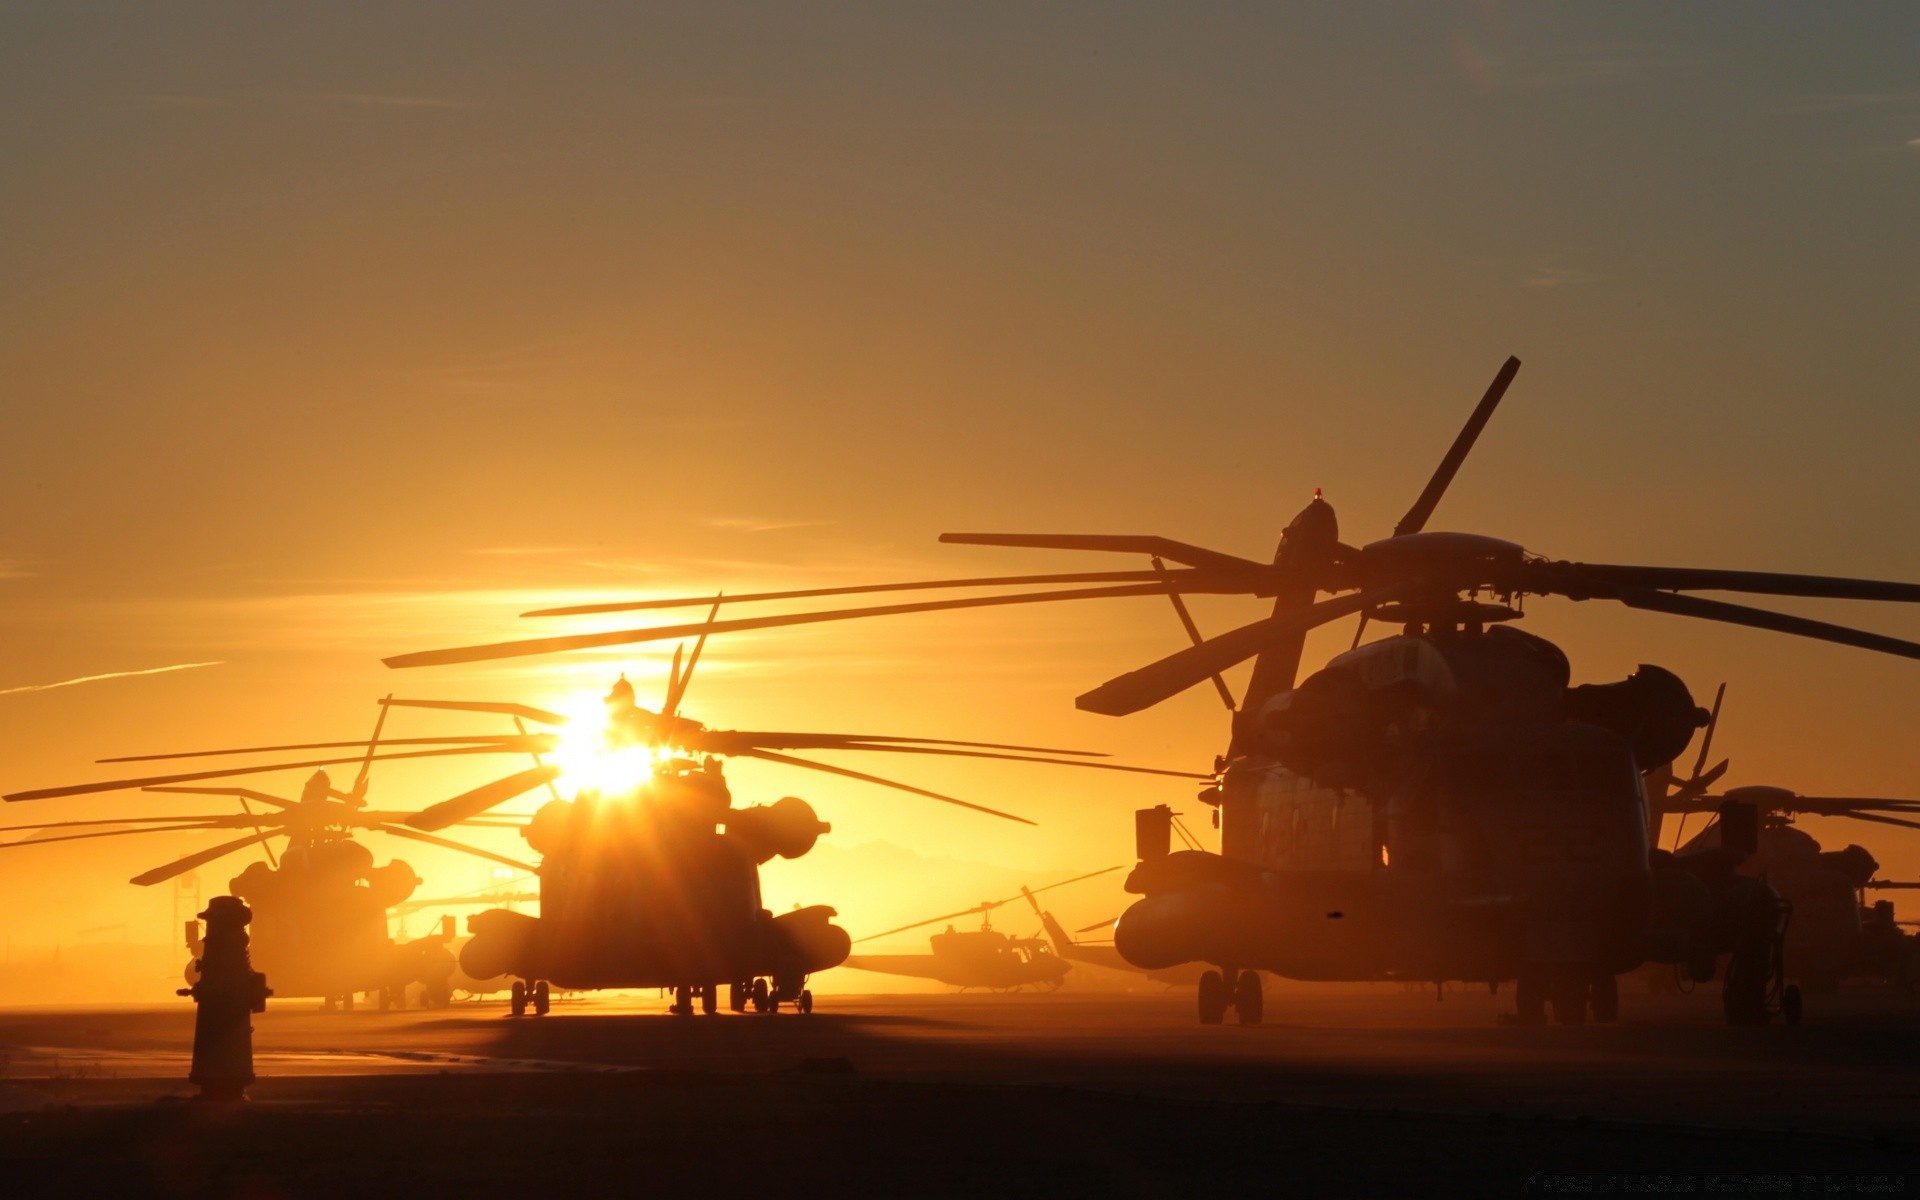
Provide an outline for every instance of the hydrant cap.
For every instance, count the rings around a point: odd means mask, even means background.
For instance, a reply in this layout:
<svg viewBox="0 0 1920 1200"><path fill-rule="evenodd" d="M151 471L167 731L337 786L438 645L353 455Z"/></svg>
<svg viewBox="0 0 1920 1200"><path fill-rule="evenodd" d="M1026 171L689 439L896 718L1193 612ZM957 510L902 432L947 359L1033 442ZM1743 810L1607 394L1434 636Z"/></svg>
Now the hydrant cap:
<svg viewBox="0 0 1920 1200"><path fill-rule="evenodd" d="M210 922L221 921L244 925L250 922L252 914L248 906L237 897L229 895L221 895L213 898L206 909L198 914L199 918Z"/></svg>

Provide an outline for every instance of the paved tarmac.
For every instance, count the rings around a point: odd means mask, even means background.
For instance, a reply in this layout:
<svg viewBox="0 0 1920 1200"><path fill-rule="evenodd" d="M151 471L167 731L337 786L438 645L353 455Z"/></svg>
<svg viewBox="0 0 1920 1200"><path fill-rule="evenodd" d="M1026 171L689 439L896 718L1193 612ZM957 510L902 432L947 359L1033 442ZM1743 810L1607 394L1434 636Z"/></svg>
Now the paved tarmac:
<svg viewBox="0 0 1920 1200"><path fill-rule="evenodd" d="M239 1126L176 1128L191 1033L190 1009L0 1010L0 1153L35 1141L23 1178L71 1183L53 1146L97 1136L139 1144L113 1122L166 1126L165 1141L197 1146L248 1129L248 1145L286 1147L268 1172L280 1194L304 1194L302 1179L335 1196L389 1176L331 1178L304 1133L328 1126L346 1146L405 1145L504 1120L507 1140L401 1155L399 1170L504 1179L603 1185L611 1154L648 1152L652 1172L675 1161L716 1185L775 1176L831 1192L854 1179L928 1194L1032 1193L1093 1178L1120 1195L1203 1179L1291 1179L1332 1192L1453 1182L1500 1194L1602 1194L1624 1184L1716 1180L1746 1194L1903 1194L1920 1168L1920 999L1887 990L1815 998L1801 1027L1725 1028L1713 997L1625 997L1620 1025L1515 1029L1497 1023L1508 997L1274 988L1263 1026L1198 1026L1190 994L822 996L814 1014L670 1016L652 995L559 998L547 1017L511 1019L497 1001L432 1011L323 1013L305 1001L276 1002L255 1020L259 1084ZM84 1161L120 1185L167 1190L143 1160ZM601 1122L642 1113L644 1134L625 1121L611 1144L590 1137ZM760 1131L744 1143L709 1141L746 1119ZM205 1176L193 1190L218 1192L245 1179Z"/></svg>

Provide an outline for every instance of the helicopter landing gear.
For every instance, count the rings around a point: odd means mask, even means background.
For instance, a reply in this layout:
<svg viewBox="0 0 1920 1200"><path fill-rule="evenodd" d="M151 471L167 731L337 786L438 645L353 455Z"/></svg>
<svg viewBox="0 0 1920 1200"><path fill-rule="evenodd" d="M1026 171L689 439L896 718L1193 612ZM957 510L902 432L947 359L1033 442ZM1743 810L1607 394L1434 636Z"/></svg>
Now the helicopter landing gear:
<svg viewBox="0 0 1920 1200"><path fill-rule="evenodd" d="M512 1016L517 1018L525 1015L528 998L528 991L525 981L515 979L512 984L510 991L510 1011Z"/></svg>
<svg viewBox="0 0 1920 1200"><path fill-rule="evenodd" d="M1575 1026L1584 1025L1586 1021L1590 981L1582 974L1568 971L1558 974L1552 979L1549 990L1549 998L1556 1023L1564 1026Z"/></svg>
<svg viewBox="0 0 1920 1200"><path fill-rule="evenodd" d="M1208 970L1200 977L1197 997L1199 1018L1202 1024L1221 1024L1228 1009L1234 1010L1241 1025L1258 1025L1263 1019L1263 986L1259 974L1251 970L1241 971L1225 968L1221 970Z"/></svg>
<svg viewBox="0 0 1920 1200"><path fill-rule="evenodd" d="M535 981L532 989L531 1004L536 1015L543 1016L549 1012L550 1006L550 986L546 980Z"/></svg>
<svg viewBox="0 0 1920 1200"><path fill-rule="evenodd" d="M1234 989L1234 1005L1240 1025L1259 1025L1263 1018L1263 985L1258 972L1247 970L1240 973Z"/></svg>
<svg viewBox="0 0 1920 1200"><path fill-rule="evenodd" d="M1222 1022L1228 1003L1227 987L1220 971L1208 970L1200 978L1198 985L1198 1011L1200 1023L1208 1025L1216 1025Z"/></svg>
<svg viewBox="0 0 1920 1200"><path fill-rule="evenodd" d="M765 978L757 978L752 982L749 995L751 1003L755 1012L764 1014L774 1011L774 1004L769 986Z"/></svg>
<svg viewBox="0 0 1920 1200"><path fill-rule="evenodd" d="M813 996L810 990L803 989L795 1001L796 1010L801 1014L810 1014L813 1010Z"/></svg>
<svg viewBox="0 0 1920 1200"><path fill-rule="evenodd" d="M735 982L728 985L728 1006L731 1011L737 1013L744 1012L751 996L751 984L743 982Z"/></svg>
<svg viewBox="0 0 1920 1200"><path fill-rule="evenodd" d="M673 1014L679 1016L691 1016L693 1009L693 997L694 989L689 985L676 985L674 989L674 999L669 1011Z"/></svg>
<svg viewBox="0 0 1920 1200"><path fill-rule="evenodd" d="M1777 896L1771 896L1773 925L1770 935L1749 940L1737 948L1729 958L1723 984L1723 1008L1729 1025L1765 1025L1777 1012L1790 1025L1798 1025L1803 1014L1803 996L1799 986L1785 984L1784 948L1787 928L1792 914L1791 904Z"/></svg>
<svg viewBox="0 0 1920 1200"><path fill-rule="evenodd" d="M717 994L718 984L709 983L698 987L698 991L703 1015L711 1016L717 1012Z"/></svg>

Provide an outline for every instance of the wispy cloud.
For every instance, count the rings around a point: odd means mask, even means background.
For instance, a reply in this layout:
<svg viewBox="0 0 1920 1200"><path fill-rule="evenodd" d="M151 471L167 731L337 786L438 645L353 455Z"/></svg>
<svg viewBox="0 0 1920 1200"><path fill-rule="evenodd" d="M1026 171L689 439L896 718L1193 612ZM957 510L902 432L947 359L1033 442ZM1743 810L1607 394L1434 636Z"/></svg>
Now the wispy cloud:
<svg viewBox="0 0 1920 1200"><path fill-rule="evenodd" d="M418 109L461 110L480 107L478 101L464 97L344 92L334 93L314 93L309 98L316 100L369 109Z"/></svg>
<svg viewBox="0 0 1920 1200"><path fill-rule="evenodd" d="M222 665L222 661L204 661L175 664L151 668L94 674L50 683L18 686L0 690L0 696L57 689L93 682L123 678L161 674Z"/></svg>
<svg viewBox="0 0 1920 1200"><path fill-rule="evenodd" d="M1490 30L1457 31L1450 35L1446 49L1460 73L1475 87L1486 92L1504 88L1537 89L1601 86L1638 78L1648 73L1683 66L1690 61L1687 55L1672 47L1652 43L1604 42L1562 46L1498 45L1499 37Z"/></svg>
<svg viewBox="0 0 1920 1200"><path fill-rule="evenodd" d="M1522 280L1522 286L1534 289L1549 289L1598 282L1605 278L1602 274L1550 261L1540 261L1533 264L1528 275Z"/></svg>
<svg viewBox="0 0 1920 1200"><path fill-rule="evenodd" d="M1846 112L1864 110L1909 107L1920 107L1920 90L1840 93L1809 97L1790 104L1785 111L1808 113Z"/></svg>
<svg viewBox="0 0 1920 1200"><path fill-rule="evenodd" d="M737 532L760 533L829 526L835 523L828 521L781 521L762 518L742 517L713 517L705 520L704 524L712 528Z"/></svg>

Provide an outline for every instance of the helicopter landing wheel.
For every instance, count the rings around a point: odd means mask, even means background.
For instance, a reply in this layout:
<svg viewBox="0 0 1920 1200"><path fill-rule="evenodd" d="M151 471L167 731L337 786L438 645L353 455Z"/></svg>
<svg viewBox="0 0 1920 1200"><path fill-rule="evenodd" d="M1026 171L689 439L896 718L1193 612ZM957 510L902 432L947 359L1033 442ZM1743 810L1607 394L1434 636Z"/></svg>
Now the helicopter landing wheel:
<svg viewBox="0 0 1920 1200"><path fill-rule="evenodd" d="M538 980L533 986L531 1000L532 1006L536 1015L545 1016L550 1008L550 988L548 982L544 980Z"/></svg>
<svg viewBox="0 0 1920 1200"><path fill-rule="evenodd" d="M728 985L728 1006L731 1011L737 1013L745 1012L751 992L750 985L739 982L735 982Z"/></svg>
<svg viewBox="0 0 1920 1200"><path fill-rule="evenodd" d="M683 1016L691 1015L693 1008L693 995L694 989L689 985L677 985L674 990L674 1000L670 1010L673 1014Z"/></svg>
<svg viewBox="0 0 1920 1200"><path fill-rule="evenodd" d="M718 984L709 983L699 987L700 1000L702 1013L709 1016L714 1015L717 1010L717 1002Z"/></svg>
<svg viewBox="0 0 1920 1200"><path fill-rule="evenodd" d="M1557 974L1552 980L1549 997L1556 1022L1563 1026L1578 1026L1586 1023L1589 986L1589 981L1580 974L1572 972Z"/></svg>
<svg viewBox="0 0 1920 1200"><path fill-rule="evenodd" d="M355 1004L355 994L351 992L344 994L342 1001L342 1012L353 1012Z"/></svg>
<svg viewBox="0 0 1920 1200"><path fill-rule="evenodd" d="M764 1014L775 1010L767 980L763 978L756 978L751 985L750 994L750 999L755 1012Z"/></svg>
<svg viewBox="0 0 1920 1200"><path fill-rule="evenodd" d="M1234 988L1233 1003L1240 1025L1260 1025L1263 1019L1263 984L1257 971L1247 970L1240 973Z"/></svg>
<svg viewBox="0 0 1920 1200"><path fill-rule="evenodd" d="M810 990L802 989L796 1001L796 1010L801 1014L810 1014L813 1010L813 996Z"/></svg>
<svg viewBox="0 0 1920 1200"><path fill-rule="evenodd" d="M1222 1022L1229 1000L1226 984L1221 973L1215 970L1208 970L1201 976L1198 986L1198 1013L1201 1024L1216 1025Z"/></svg>
<svg viewBox="0 0 1920 1200"><path fill-rule="evenodd" d="M510 991L510 1007L511 1015L517 1018L525 1015L528 997L527 986L524 981L516 979L512 983Z"/></svg>

